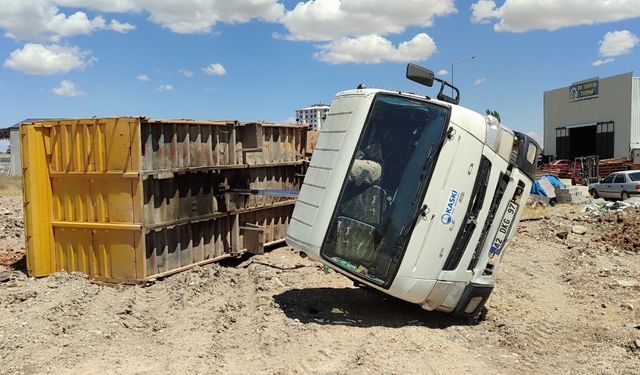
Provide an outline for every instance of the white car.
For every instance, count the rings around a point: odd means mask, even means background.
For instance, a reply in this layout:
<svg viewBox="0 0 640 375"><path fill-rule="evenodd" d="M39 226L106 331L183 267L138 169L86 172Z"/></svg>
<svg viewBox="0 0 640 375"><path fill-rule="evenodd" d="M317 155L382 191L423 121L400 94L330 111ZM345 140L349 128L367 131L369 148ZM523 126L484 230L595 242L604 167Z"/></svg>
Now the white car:
<svg viewBox="0 0 640 375"><path fill-rule="evenodd" d="M590 184L589 187L589 193L595 198L621 199L625 200L635 195L636 196L640 195L640 170L631 170L612 173L598 183Z"/></svg>

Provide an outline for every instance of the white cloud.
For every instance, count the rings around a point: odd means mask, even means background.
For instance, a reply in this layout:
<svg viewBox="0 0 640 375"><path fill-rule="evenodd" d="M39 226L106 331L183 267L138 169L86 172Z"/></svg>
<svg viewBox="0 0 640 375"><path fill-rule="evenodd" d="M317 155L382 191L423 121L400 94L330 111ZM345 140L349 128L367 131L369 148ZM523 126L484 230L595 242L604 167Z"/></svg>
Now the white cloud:
<svg viewBox="0 0 640 375"><path fill-rule="evenodd" d="M474 85L478 85L482 84L487 81L487 78L483 77L482 77L480 78L479 78L474 81Z"/></svg>
<svg viewBox="0 0 640 375"><path fill-rule="evenodd" d="M194 75L195 74L191 71L187 69L179 69L179 71L178 72L185 77L190 78L192 78Z"/></svg>
<svg viewBox="0 0 640 375"><path fill-rule="evenodd" d="M449 73L449 71L445 69L442 69L437 72L437 75L441 76L448 75Z"/></svg>
<svg viewBox="0 0 640 375"><path fill-rule="evenodd" d="M634 18L640 16L640 5L638 0L612 0L604 1L582 0L505 0L503 5L498 7L494 1L488 0L480 0L472 5L472 21L479 23L490 22L495 18L499 20L494 26L495 31L523 32L535 29L555 30L560 28L581 25L590 25L617 21Z"/></svg>
<svg viewBox="0 0 640 375"><path fill-rule="evenodd" d="M378 35L368 35L355 38L345 37L319 46L319 51L314 54L315 58L332 64L349 63L379 63L387 61L403 62L424 60L431 56L437 49L434 41L426 34L420 33L410 40L401 43L396 47L387 39Z"/></svg>
<svg viewBox="0 0 640 375"><path fill-rule="evenodd" d="M213 92L217 91L217 88L215 87L208 87L203 90L206 92Z"/></svg>
<svg viewBox="0 0 640 375"><path fill-rule="evenodd" d="M203 68L202 69L203 72L208 75L217 75L221 76L226 74L226 69L221 64L217 63L213 63Z"/></svg>
<svg viewBox="0 0 640 375"><path fill-rule="evenodd" d="M640 43L640 38L627 30L607 32L600 42L599 54L601 58L596 60L591 64L594 66L600 66L615 61L615 57L629 53L634 47Z"/></svg>
<svg viewBox="0 0 640 375"><path fill-rule="evenodd" d="M139 10L135 0L54 0L52 2L61 7L67 7L82 8L104 12L112 12L116 13L134 11Z"/></svg>
<svg viewBox="0 0 640 375"><path fill-rule="evenodd" d="M60 86L51 90L54 94L61 96L69 96L71 97L84 95L84 91L83 93L76 84L70 81L64 80L60 82Z"/></svg>
<svg viewBox="0 0 640 375"><path fill-rule="evenodd" d="M471 8L472 12L472 16L471 18L474 23L489 23L491 18L495 17L496 9L496 3L491 0L481 0L476 3L472 4Z"/></svg>
<svg viewBox="0 0 640 375"><path fill-rule="evenodd" d="M604 57L613 57L623 55L628 53L640 42L639 38L628 30L619 31L607 32L600 44L599 54Z"/></svg>
<svg viewBox="0 0 640 375"><path fill-rule="evenodd" d="M32 43L28 43L21 49L13 51L4 63L4 67L9 68L33 75L49 75L65 73L74 70L82 69L92 64L96 59L92 57L90 51L84 51L76 46L45 45Z"/></svg>
<svg viewBox="0 0 640 375"><path fill-rule="evenodd" d="M227 23L243 23L255 18L276 22L284 15L284 6L276 0L167 0L160 1L154 0L136 0L136 5L150 13L150 20L177 33L185 34L196 33L209 33L216 23L222 22Z"/></svg>
<svg viewBox="0 0 640 375"><path fill-rule="evenodd" d="M56 42L66 37L89 34L96 30L105 29L105 20L100 15L90 20L84 12L78 11L68 16L60 11L51 0L4 0L0 10L0 28L5 29L5 35L16 40L41 41L52 41Z"/></svg>
<svg viewBox="0 0 640 375"><path fill-rule="evenodd" d="M158 91L164 92L169 91L173 91L174 89L174 87L170 84L162 84L155 90Z"/></svg>
<svg viewBox="0 0 640 375"><path fill-rule="evenodd" d="M150 79L147 74L141 74L137 76L136 79L143 82L147 82L151 80Z"/></svg>
<svg viewBox="0 0 640 375"><path fill-rule="evenodd" d="M110 22L108 29L121 33L126 33L128 32L136 29L136 26L129 23L122 23L114 19Z"/></svg>
<svg viewBox="0 0 640 375"><path fill-rule="evenodd" d="M591 64L594 66L598 66L610 63L616 60L612 58L608 58L603 60L601 59L596 60Z"/></svg>
<svg viewBox="0 0 640 375"><path fill-rule="evenodd" d="M374 35L398 34L403 32L409 27L427 27L432 25L434 16L440 16L456 12L453 0L409 0L405 1L371 0L316 0L298 3L294 9L287 12L281 21L290 33L289 38L295 40L329 41L344 37L352 37Z"/></svg>

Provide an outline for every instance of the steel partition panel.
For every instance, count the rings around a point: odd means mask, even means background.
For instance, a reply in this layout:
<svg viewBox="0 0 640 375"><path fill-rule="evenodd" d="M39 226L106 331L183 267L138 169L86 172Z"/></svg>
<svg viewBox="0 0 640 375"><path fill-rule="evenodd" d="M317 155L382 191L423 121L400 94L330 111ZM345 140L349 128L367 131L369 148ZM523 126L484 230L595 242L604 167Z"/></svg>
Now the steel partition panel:
<svg viewBox="0 0 640 375"><path fill-rule="evenodd" d="M53 235L51 229L52 216L49 171L50 170L40 163L47 158L50 151L46 146L50 144L50 128L38 128L21 125L20 129L21 141L21 153L23 172L22 177L23 185L25 244L28 274L32 276L44 276L54 272L55 268L53 245Z"/></svg>
<svg viewBox="0 0 640 375"><path fill-rule="evenodd" d="M233 182L243 187L297 190L300 185L301 162L304 157L304 127L255 124L246 125L233 121L208 122L170 121L153 121L137 118L95 118L88 119L43 121L25 125L22 130L24 178L25 218L27 260L30 276L44 276L56 271L80 271L94 279L111 282L141 282L190 267L244 252L244 226L255 225L262 229L267 243L284 239L294 201L276 197L246 197L220 193ZM248 152L253 152L255 165L244 164ZM251 138L256 147L251 150L246 148ZM170 169L171 175L155 174Z"/></svg>
<svg viewBox="0 0 640 375"><path fill-rule="evenodd" d="M25 140L35 139L38 133L44 136L37 142L27 143L24 148L28 153L24 159L31 172L25 178L25 200L33 204L25 213L25 222L39 221L40 226L27 226L27 256L30 275L43 276L56 271L80 271L98 279L106 279L112 281L133 281L145 279L144 270L136 256L140 247L140 231L142 227L141 184L137 170L140 162L139 139L139 118L115 118L47 121L24 125ZM32 193L36 188L40 192L36 195Z"/></svg>

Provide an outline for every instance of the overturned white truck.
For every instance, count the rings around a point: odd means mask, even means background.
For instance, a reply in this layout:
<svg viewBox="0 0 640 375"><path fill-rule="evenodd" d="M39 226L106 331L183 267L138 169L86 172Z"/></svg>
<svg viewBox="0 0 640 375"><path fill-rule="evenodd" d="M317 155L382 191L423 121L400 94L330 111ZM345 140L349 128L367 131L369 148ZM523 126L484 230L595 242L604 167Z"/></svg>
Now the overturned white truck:
<svg viewBox="0 0 640 375"><path fill-rule="evenodd" d="M493 116L485 116L460 106L458 89L438 78L429 70L409 63L406 77L429 87L437 80L441 85L437 99L410 93L360 87L336 94L326 119L296 204L286 238L291 246L359 283L404 300L421 305L425 310L435 310L471 317L479 314L492 290L505 248L514 234L532 184L539 147L530 137L501 126ZM455 95L444 95L444 87L449 87Z"/></svg>

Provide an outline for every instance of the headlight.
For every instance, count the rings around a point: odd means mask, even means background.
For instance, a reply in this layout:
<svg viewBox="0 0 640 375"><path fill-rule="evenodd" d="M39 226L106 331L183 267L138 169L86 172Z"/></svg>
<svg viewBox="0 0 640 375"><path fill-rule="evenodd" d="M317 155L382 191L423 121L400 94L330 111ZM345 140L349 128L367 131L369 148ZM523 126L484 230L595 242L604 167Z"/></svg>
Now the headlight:
<svg viewBox="0 0 640 375"><path fill-rule="evenodd" d="M487 131L486 132L485 142L492 150L500 155L504 160L509 161L513 150L515 135L510 129L501 126L498 120L494 116L488 115L485 118Z"/></svg>
<svg viewBox="0 0 640 375"><path fill-rule="evenodd" d="M485 144L489 146L493 150L496 152L498 151L500 143L500 124L495 116L488 115L485 116L486 126L486 131Z"/></svg>

